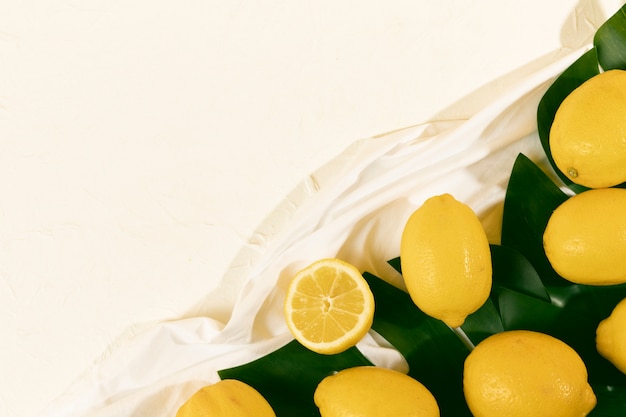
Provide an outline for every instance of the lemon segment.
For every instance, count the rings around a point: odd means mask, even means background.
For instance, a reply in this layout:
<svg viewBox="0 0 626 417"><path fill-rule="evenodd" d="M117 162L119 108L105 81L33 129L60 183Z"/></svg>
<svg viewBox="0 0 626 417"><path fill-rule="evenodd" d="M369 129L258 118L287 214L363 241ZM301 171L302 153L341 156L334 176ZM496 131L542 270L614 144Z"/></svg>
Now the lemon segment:
<svg viewBox="0 0 626 417"><path fill-rule="evenodd" d="M477 417L584 417L595 407L597 400L588 381L587 369L577 352L560 340L543 333L523 330L500 332L485 339L476 346L467 357L464 365L463 388L466 401L473 415Z"/></svg>
<svg viewBox="0 0 626 417"><path fill-rule="evenodd" d="M615 307L609 317L600 322L596 331L596 346L599 353L613 364L618 369L626 375L626 298Z"/></svg>
<svg viewBox="0 0 626 417"><path fill-rule="evenodd" d="M321 417L377 417L382 416L405 417L440 417L440 412L436 400L429 390L420 382L409 376L400 372L384 368L372 366L360 366L346 369L325 378L318 385L314 394L314 401L320 411Z"/></svg>
<svg viewBox="0 0 626 417"><path fill-rule="evenodd" d="M592 189L573 196L557 207L550 217L543 235L543 244L546 255L551 265L560 276L574 283L590 285L612 285L626 282L626 211L626 190L619 188L607 188L605 189Z"/></svg>
<svg viewBox="0 0 626 417"><path fill-rule="evenodd" d="M176 417L276 417L275 413L270 405L258 391L246 383L232 379L226 379L202 388L194 393L177 411Z"/></svg>
<svg viewBox="0 0 626 417"><path fill-rule="evenodd" d="M339 353L353 346L364 337L372 325L374 310L374 298L369 286L357 268L350 264L338 259L330 258L317 261L298 272L292 280L288 288L284 306L284 313L288 327L296 339L304 346L315 352L323 354L334 354Z"/></svg>
<svg viewBox="0 0 626 417"><path fill-rule="evenodd" d="M556 166L573 182L591 188L611 187L626 181L626 106L626 70L610 70L592 77L569 94L563 101L557 110L549 135L549 147Z"/></svg>
<svg viewBox="0 0 626 417"><path fill-rule="evenodd" d="M444 322L451 327L458 327L462 325L466 317L482 306L489 296L492 282L492 268L489 244L485 231L476 215L469 206L457 200L449 194L428 198L407 220L401 238L401 269L409 293L413 301L423 312Z"/></svg>

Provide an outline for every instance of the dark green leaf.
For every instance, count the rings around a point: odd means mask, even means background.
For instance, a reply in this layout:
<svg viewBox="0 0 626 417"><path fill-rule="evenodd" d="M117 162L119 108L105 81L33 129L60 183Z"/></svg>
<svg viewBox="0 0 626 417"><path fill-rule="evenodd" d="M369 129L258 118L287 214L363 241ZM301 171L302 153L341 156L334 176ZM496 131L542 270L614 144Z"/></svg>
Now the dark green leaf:
<svg viewBox="0 0 626 417"><path fill-rule="evenodd" d="M530 262L520 253L512 248L495 245L491 245L491 249L493 270L493 291L497 293L500 288L507 288L546 301L550 301L550 298L540 277Z"/></svg>
<svg viewBox="0 0 626 417"><path fill-rule="evenodd" d="M467 317L462 329L471 341L475 345L490 335L500 332L504 330L499 303L499 295L506 290L512 290L547 302L551 301L540 278L532 266L518 251L502 246L490 245L493 270L493 283L490 297L480 309Z"/></svg>
<svg viewBox="0 0 626 417"><path fill-rule="evenodd" d="M598 52L598 61L604 70L615 69L626 69L626 4L602 25L597 31L594 37L594 44Z"/></svg>
<svg viewBox="0 0 626 417"><path fill-rule="evenodd" d="M402 354L409 364L409 374L422 383L433 393L440 407L442 417L471 416L464 399L462 388L462 373L464 360L470 351L453 330L440 321L430 317L417 308L407 293L366 272L364 276L368 282L375 298L376 309L372 328L389 342Z"/></svg>
<svg viewBox="0 0 626 417"><path fill-rule="evenodd" d="M352 348L342 353L335 355L320 355L309 350L296 341L292 341L281 348L259 359L243 365L219 371L220 379L235 379L245 382L259 391L271 405L278 417L305 416L320 416L319 412L313 401L313 394L320 381L325 377L337 371L355 366L372 365L370 361L362 355L357 348Z"/></svg>
<svg viewBox="0 0 626 417"><path fill-rule="evenodd" d="M512 249L496 245L490 245L493 270L493 283L490 297L479 310L469 315L461 327L474 346L490 335L503 331L504 327L501 320L498 302L498 296L502 289L511 289L545 300L550 300L541 280L532 266L522 255Z"/></svg>
<svg viewBox="0 0 626 417"><path fill-rule="evenodd" d="M390 265L398 272L401 274L402 273L401 266L401 261L400 257L396 257L396 258L389 260L388 263Z"/></svg>
<svg viewBox="0 0 626 417"><path fill-rule="evenodd" d="M506 288L502 288L497 296L497 301L499 308L503 325L505 330L511 330L524 329L550 333L553 329L553 323L557 320L561 310L559 307L540 299Z"/></svg>
<svg viewBox="0 0 626 417"><path fill-rule="evenodd" d="M597 405L588 416L591 417L622 417L625 415L626 407L626 386L613 386L607 385L591 384L598 401Z"/></svg>
<svg viewBox="0 0 626 417"><path fill-rule="evenodd" d="M626 298L626 284L606 286L598 286L584 285L565 282L565 284L559 285L545 285L554 304L570 310L576 311L598 321L608 316L616 304L624 298Z"/></svg>
<svg viewBox="0 0 626 417"><path fill-rule="evenodd" d="M474 346L489 336L504 330L503 327L498 310L492 299L490 297L478 310L467 317L461 328Z"/></svg>
<svg viewBox="0 0 626 417"><path fill-rule="evenodd" d="M550 179L540 168L524 155L520 154L515 162L505 196L501 241L503 246L513 249L520 253L529 261L541 278L544 283L565 284L563 279L556 274L545 255L543 248L543 234L546 225L553 211L568 198Z"/></svg>

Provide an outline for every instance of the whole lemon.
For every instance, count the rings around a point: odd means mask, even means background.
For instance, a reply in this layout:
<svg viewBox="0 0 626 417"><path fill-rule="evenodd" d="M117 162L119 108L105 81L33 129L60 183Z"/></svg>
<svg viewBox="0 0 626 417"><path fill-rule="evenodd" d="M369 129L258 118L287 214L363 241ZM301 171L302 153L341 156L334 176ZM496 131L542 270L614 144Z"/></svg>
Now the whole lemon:
<svg viewBox="0 0 626 417"><path fill-rule="evenodd" d="M477 216L469 206L457 200L450 193L428 198L408 219L403 230L400 249L402 274L408 291L413 301L423 312L444 322L451 327L461 326L467 316L482 306L489 296L492 282L492 269L490 247L485 231Z"/></svg>
<svg viewBox="0 0 626 417"><path fill-rule="evenodd" d="M202 388L196 392L178 409L176 417L276 417L275 413L270 405L260 393L248 384L234 379L226 379Z"/></svg>
<svg viewBox="0 0 626 417"><path fill-rule="evenodd" d="M591 188L610 187L626 181L626 70L610 70L592 77L573 91L563 100L556 113L549 134L549 147L556 165L572 182Z"/></svg>
<svg viewBox="0 0 626 417"><path fill-rule="evenodd" d="M626 200L626 190L619 188L607 188L605 189L592 189L573 196L557 207L550 217L543 235L543 244L546 256L556 272L564 278L575 283L594 285L610 285L626 282Z"/></svg>
<svg viewBox="0 0 626 417"><path fill-rule="evenodd" d="M406 417L436 417L440 416L439 408L434 397L428 389L418 381L407 375L397 371L375 366L359 366L342 370L335 374L324 378L318 385L314 394L314 401L320 411L321 417L376 417L383 416Z"/></svg>
<svg viewBox="0 0 626 417"><path fill-rule="evenodd" d="M609 317L600 322L596 331L596 346L599 353L613 364L622 372L626 374L626 298L615 307Z"/></svg>
<svg viewBox="0 0 626 417"><path fill-rule="evenodd" d="M570 347L558 339L543 333L523 330L515 330L495 334L485 339L476 346L467 357L464 365L463 388L467 404L475 417L579 417L586 416L596 405L596 398L587 380L588 375L586 367L579 355Z"/></svg>

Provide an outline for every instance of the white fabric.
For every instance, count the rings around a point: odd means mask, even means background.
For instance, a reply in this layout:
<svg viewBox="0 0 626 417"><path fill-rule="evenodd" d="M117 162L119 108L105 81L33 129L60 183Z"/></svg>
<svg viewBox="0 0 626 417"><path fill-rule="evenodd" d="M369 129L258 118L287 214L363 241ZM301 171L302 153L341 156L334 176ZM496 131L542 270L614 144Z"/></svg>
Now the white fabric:
<svg viewBox="0 0 626 417"><path fill-rule="evenodd" d="M573 48L565 47L492 84L449 109L431 122L356 142L328 164L307 178L260 227L240 254L220 288L206 298L205 312L220 304L220 292L238 288L232 282L242 282L228 322L220 319L225 312L216 310L214 315L192 317L160 324L136 336L86 372L76 383L43 414L48 417L99 416L173 416L183 400L200 387L218 381L217 370L245 363L273 351L291 340L282 316L282 302L286 285L295 271L316 259L337 256L402 288L401 279L386 262L399 254L400 233L407 217L428 197L447 192L474 208L483 222L492 243L498 243L503 199L510 171L518 153L522 152L548 169L536 132L536 111L539 100L554 78L591 47L588 38ZM394 350L379 344L375 335L370 335L358 345L374 363L401 369L406 365ZM471 117L462 119L446 117L460 109L471 109Z"/></svg>

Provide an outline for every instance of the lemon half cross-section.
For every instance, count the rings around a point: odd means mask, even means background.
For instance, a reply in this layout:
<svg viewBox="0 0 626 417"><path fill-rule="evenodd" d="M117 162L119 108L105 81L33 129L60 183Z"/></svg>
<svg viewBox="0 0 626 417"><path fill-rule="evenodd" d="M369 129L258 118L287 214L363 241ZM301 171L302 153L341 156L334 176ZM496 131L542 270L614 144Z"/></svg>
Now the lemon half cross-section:
<svg viewBox="0 0 626 417"><path fill-rule="evenodd" d="M303 345L312 351L323 354L335 354L344 351L358 343L365 335L372 325L374 310L374 298L369 286L357 268L347 262L334 258L320 259L301 270L293 278L288 288L284 306L284 311L287 324L294 337Z"/></svg>

